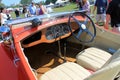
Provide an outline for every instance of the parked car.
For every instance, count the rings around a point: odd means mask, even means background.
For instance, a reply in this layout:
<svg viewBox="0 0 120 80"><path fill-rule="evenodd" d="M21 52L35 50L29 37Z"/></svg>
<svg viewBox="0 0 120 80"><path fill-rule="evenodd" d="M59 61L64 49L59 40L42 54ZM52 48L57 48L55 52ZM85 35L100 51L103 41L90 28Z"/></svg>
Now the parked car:
<svg viewBox="0 0 120 80"><path fill-rule="evenodd" d="M55 7L62 7L69 3L69 0L57 0L55 3Z"/></svg>
<svg viewBox="0 0 120 80"><path fill-rule="evenodd" d="M85 14L85 11L73 11L69 12L63 12L46 14L38 16L28 17L30 18L24 18L13 20L7 22L7 25L10 30L6 32L0 32L3 37L2 41L0 43L0 61L1 65L0 72L0 79L3 80L87 80L110 80L119 79L118 74L120 71L120 60L119 56L120 52L119 47L120 49L120 34L118 34L109 30L104 29L104 28L94 24L94 23L90 17Z"/></svg>

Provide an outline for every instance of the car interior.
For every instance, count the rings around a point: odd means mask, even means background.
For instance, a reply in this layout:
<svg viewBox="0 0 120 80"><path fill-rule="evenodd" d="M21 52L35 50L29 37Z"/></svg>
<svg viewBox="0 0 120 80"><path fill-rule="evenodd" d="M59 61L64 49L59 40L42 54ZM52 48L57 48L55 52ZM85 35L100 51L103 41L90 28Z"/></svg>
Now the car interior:
<svg viewBox="0 0 120 80"><path fill-rule="evenodd" d="M63 22L58 24L54 24L42 29L41 30L34 33L21 41L21 45L23 49L24 54L28 60L28 62L30 65L32 69L38 80L118 80L120 79L119 76L120 68L119 70L120 64L120 57L119 52L120 54L120 49L117 49L114 53L114 54L103 49L102 48L100 49L101 46L96 46L94 41L97 36L95 25L90 17L85 14L81 13L80 15L84 16L82 17L87 17L84 21L80 21L77 17L76 19L76 14L73 14L69 17L68 22ZM94 43L92 46L91 43ZM100 42L95 42L98 43Z"/></svg>

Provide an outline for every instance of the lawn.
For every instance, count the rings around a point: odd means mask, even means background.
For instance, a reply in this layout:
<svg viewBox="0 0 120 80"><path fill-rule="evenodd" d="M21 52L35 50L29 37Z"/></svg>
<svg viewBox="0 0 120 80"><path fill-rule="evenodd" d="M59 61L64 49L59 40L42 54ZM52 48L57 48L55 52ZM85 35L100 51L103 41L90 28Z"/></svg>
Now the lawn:
<svg viewBox="0 0 120 80"><path fill-rule="evenodd" d="M76 3L71 3L67 4L67 5L63 7L55 8L52 10L55 12L60 12L67 11L78 10Z"/></svg>
<svg viewBox="0 0 120 80"><path fill-rule="evenodd" d="M53 8L53 11L56 12L71 11L72 10L78 10L78 8L76 8L76 3L69 3L71 4L67 4L67 5L63 7ZM11 14L12 18L16 18L15 15L15 13L13 11ZM20 14L20 17L24 17L24 15L22 14Z"/></svg>
<svg viewBox="0 0 120 80"><path fill-rule="evenodd" d="M78 10L76 3L70 3L68 4L63 7L61 7L53 8L53 12L62 12L67 11ZM15 15L14 11L13 13L12 11L11 15L13 19L16 18ZM25 16L22 14L19 16L22 18ZM93 8L94 7L91 7L91 12ZM95 18L91 18L94 20L95 22Z"/></svg>

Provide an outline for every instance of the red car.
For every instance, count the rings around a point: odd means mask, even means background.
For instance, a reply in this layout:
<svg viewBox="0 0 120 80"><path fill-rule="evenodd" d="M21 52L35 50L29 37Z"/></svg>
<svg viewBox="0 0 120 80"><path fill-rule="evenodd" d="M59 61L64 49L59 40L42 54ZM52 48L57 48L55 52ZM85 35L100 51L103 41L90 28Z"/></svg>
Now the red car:
<svg viewBox="0 0 120 80"><path fill-rule="evenodd" d="M80 75L78 76L82 76L82 78L78 78L77 74L82 73L82 71L74 73L74 70L78 71L80 70L76 70L76 67L78 67L77 63L78 57L76 60L76 55L84 49L90 48L92 47L96 47L107 52L107 54L111 55L117 51L119 49L120 45L120 35L113 32L109 30L106 30L102 27L95 25L90 17L86 15L84 11L71 11L73 12L68 12L54 13L37 16L26 18L9 21L7 24L10 30L3 34L2 32L2 39L3 39L0 43L0 62L1 66L0 71L0 79L3 80L74 80L72 79L79 80L83 80L87 78L91 75L93 75L97 72L94 68L90 69L89 66L82 65L80 62L80 66L82 66L88 71L86 75ZM113 80L111 79L114 77L106 76L106 78L104 79L104 77L100 77L94 80ZM73 71L69 71L68 72L69 68L66 67L66 71L62 66L68 64L69 64L70 61L70 65L67 67L72 67L71 70ZM111 57L107 57L104 53L98 56L105 55L106 61L102 61L102 65ZM67 76L65 75L66 73L63 76L62 73L67 71ZM57 69L59 68L64 71L61 72ZM95 64L91 66L94 66L98 64L96 63L92 63ZM117 68L117 71L120 71L120 68ZM94 48L91 51L95 52ZM74 68L73 65L77 65ZM85 59L83 59L87 61L89 60ZM46 75L50 75L49 77ZM117 73L114 72L113 74ZM98 53L100 53L99 50ZM53 71L52 73L50 72Z"/></svg>

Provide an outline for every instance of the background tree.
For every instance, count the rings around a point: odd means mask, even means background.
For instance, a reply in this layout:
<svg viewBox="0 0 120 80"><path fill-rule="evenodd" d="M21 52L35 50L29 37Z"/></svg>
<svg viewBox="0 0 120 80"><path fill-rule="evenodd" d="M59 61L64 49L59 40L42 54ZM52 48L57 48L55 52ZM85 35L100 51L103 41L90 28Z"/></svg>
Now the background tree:
<svg viewBox="0 0 120 80"><path fill-rule="evenodd" d="M0 7L4 7L6 6L2 3L0 3Z"/></svg>
<svg viewBox="0 0 120 80"><path fill-rule="evenodd" d="M0 0L0 4L2 1L3 0Z"/></svg>
<svg viewBox="0 0 120 80"><path fill-rule="evenodd" d="M50 2L54 3L58 0L46 0L46 2L44 3L49 4Z"/></svg>
<svg viewBox="0 0 120 80"><path fill-rule="evenodd" d="M5 6L2 2L2 0L0 0L0 7L5 7Z"/></svg>
<svg viewBox="0 0 120 80"><path fill-rule="evenodd" d="M30 4L33 0L21 0L20 3L24 5Z"/></svg>

